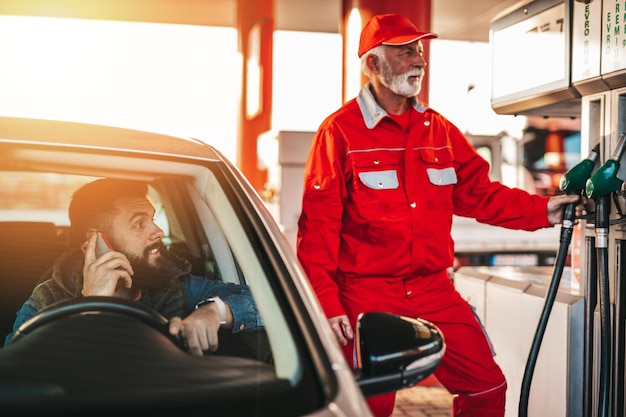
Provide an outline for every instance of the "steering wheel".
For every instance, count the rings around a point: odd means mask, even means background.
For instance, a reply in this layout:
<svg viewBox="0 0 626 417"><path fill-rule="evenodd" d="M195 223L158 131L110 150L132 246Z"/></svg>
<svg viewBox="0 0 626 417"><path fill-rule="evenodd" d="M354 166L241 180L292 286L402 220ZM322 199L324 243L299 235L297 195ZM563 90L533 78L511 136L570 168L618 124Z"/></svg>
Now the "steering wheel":
<svg viewBox="0 0 626 417"><path fill-rule="evenodd" d="M180 337L170 334L168 320L161 314L155 310L141 303L116 297L96 296L87 296L68 299L55 303L38 313L21 325L12 338L9 343L10 344L43 326L54 321L68 317L88 313L98 314L111 313L122 315L139 321L152 327L167 337L180 348L184 350L184 344Z"/></svg>

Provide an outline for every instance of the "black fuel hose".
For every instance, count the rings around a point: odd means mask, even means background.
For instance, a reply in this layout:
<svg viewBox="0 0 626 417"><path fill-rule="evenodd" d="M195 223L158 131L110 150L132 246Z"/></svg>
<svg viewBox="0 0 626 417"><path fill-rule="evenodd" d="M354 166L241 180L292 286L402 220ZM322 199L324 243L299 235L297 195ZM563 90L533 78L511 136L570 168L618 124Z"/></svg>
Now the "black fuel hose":
<svg viewBox="0 0 626 417"><path fill-rule="evenodd" d="M612 370L611 366L612 350L612 333L610 307L609 280L608 239L608 233L610 221L609 217L611 200L609 195L601 196L597 201L595 219L596 241L597 260L599 271L599 295L600 329L601 334L600 345L600 368L599 391L598 417L609 417L611 414L611 386Z"/></svg>
<svg viewBox="0 0 626 417"><path fill-rule="evenodd" d="M528 413L528 404L531 384L537 359L549 318L558 290L563 271L567 260L568 248L571 242L573 231L575 216L575 208L578 203L571 203L565 206L560 236L560 243L550 285L546 295L546 299L533 340L526 365L522 382L518 412L518 417L527 417Z"/></svg>

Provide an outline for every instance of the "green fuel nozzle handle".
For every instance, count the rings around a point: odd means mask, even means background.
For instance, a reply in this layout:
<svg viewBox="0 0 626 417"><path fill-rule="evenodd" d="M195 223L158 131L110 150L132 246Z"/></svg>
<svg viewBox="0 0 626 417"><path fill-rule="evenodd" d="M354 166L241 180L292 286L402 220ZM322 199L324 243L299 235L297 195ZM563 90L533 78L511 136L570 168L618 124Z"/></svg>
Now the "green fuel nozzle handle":
<svg viewBox="0 0 626 417"><path fill-rule="evenodd" d="M623 183L623 181L616 176L620 168L620 161L622 158L626 149L625 133L622 133L618 140L618 145L614 152L612 157L602 166L587 180L586 187L586 193L589 198L597 199L619 190Z"/></svg>
<svg viewBox="0 0 626 417"><path fill-rule="evenodd" d="M560 180L560 190L569 195L580 195L584 191L586 183L591 175L599 156L600 143L598 142L593 148L586 159L584 159L565 173ZM570 241L572 230L575 224L576 215L575 210L577 203L571 203L564 206L561 234L561 241Z"/></svg>
<svg viewBox="0 0 626 417"><path fill-rule="evenodd" d="M588 157L580 162L565 173L560 180L560 189L567 194L577 194L585 190L586 182L591 176L592 172L599 157L599 153L600 143L598 142L590 152Z"/></svg>

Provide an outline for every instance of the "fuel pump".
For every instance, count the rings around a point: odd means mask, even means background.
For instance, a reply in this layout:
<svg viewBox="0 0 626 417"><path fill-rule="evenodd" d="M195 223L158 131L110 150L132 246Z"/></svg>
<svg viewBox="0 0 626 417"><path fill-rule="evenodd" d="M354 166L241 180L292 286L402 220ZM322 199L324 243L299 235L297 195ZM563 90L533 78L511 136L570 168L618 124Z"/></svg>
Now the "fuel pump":
<svg viewBox="0 0 626 417"><path fill-rule="evenodd" d="M619 137L617 146L611 158L590 177L586 185L586 194L596 202L595 214L595 231L599 281L600 337L600 367L598 417L608 417L611 413L611 387L612 369L611 365L612 351L612 333L610 307L609 280L609 266L608 253L610 217L611 194L619 190L624 182L617 176L620 166L620 162L626 149L625 132Z"/></svg>
<svg viewBox="0 0 626 417"><path fill-rule="evenodd" d="M571 242L575 220L575 208L578 203L569 203L564 209L560 238L560 244L550 286L546 295L546 299L529 354L522 383L519 407L519 417L526 417L528 412L528 402L533 374L539 351L553 304L555 300L567 257L568 248ZM560 189L568 195L581 195L585 188L586 182L590 177L599 156L599 142L591 151L588 157L577 164L564 174L560 182Z"/></svg>

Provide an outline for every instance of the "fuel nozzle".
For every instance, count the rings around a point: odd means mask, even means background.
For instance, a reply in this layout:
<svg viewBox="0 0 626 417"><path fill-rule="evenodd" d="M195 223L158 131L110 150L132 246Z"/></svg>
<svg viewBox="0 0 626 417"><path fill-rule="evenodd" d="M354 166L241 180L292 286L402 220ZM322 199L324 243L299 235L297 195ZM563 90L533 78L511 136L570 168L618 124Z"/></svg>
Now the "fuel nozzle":
<svg viewBox="0 0 626 417"><path fill-rule="evenodd" d="M599 156L599 148L600 146L599 141L593 148L586 159L584 159L565 173L560 180L560 189L568 195L581 195L585 187L586 182L590 177ZM562 222L562 232L561 239L571 239L568 235L574 227L576 218L575 209L577 203L571 203L564 206Z"/></svg>
<svg viewBox="0 0 626 417"><path fill-rule="evenodd" d="M622 133L618 140L618 144L611 158L604 163L586 182L586 193L589 198L597 199L603 196L607 195L620 189L624 181L617 176L620 166L620 162L626 149L626 141L623 139L626 137L626 133Z"/></svg>
<svg viewBox="0 0 626 417"><path fill-rule="evenodd" d="M592 172L599 157L599 153L600 143L598 142L593 148L586 159L584 159L565 173L560 180L560 189L567 194L577 194L585 190L586 181L591 177Z"/></svg>

